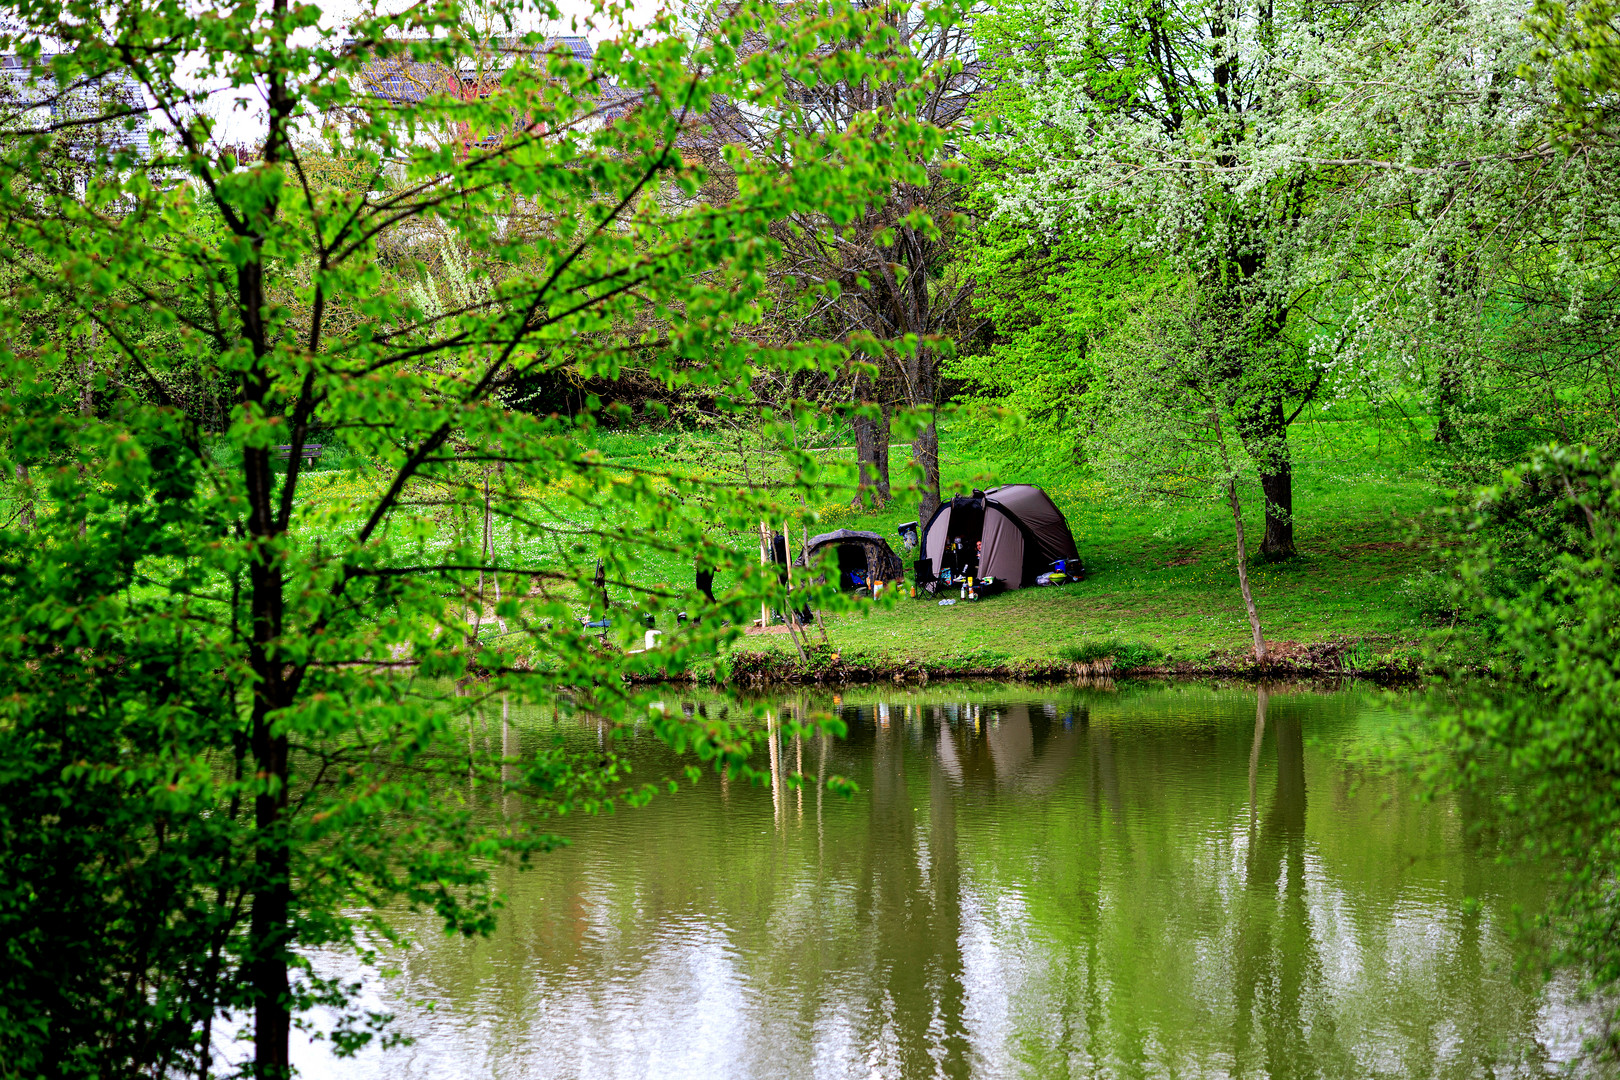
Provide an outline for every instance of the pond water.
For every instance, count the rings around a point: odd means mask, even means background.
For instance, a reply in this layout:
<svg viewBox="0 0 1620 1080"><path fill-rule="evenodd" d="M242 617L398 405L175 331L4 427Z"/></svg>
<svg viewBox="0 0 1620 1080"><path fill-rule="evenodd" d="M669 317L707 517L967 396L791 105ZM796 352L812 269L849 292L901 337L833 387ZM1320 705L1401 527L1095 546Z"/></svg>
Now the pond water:
<svg viewBox="0 0 1620 1080"><path fill-rule="evenodd" d="M645 808L567 824L575 845L501 877L510 900L491 939L445 939L428 918L411 925L418 939L373 997L417 1043L339 1063L305 1047L302 1070L315 1077L553 1078L727 1077L1502 1077L1553 1074L1578 1049L1583 1012L1560 985L1514 978L1513 909L1537 907L1542 889L1534 871L1504 867L1456 799L1421 803L1397 780L1364 777L1344 764L1347 749L1379 734L1403 702L1374 692L1172 686L1104 688L954 687L757 698L731 708L838 710L850 726L847 740L780 740L779 768L848 776L861 786L855 797L705 779ZM550 736L556 723L589 738L591 721L509 709L508 748ZM625 743L643 777L664 775L671 762L649 735Z"/></svg>

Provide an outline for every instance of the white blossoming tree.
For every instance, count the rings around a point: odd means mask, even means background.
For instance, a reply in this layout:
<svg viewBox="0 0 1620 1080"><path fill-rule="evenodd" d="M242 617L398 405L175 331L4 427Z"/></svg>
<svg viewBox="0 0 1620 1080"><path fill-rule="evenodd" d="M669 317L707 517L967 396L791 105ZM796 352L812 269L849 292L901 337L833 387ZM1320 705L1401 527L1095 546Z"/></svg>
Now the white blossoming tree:
<svg viewBox="0 0 1620 1080"><path fill-rule="evenodd" d="M1155 259L1158 272L1189 276L1221 324L1248 328L1221 366L1248 387L1267 386L1237 429L1258 469L1267 504L1266 554L1292 550L1289 424L1313 398L1358 392L1380 402L1413 393L1458 461L1495 468L1539 441L1611 439L1593 418L1614 416L1612 317L1620 306L1612 264L1614 155L1589 38L1567 28L1591 24L1549 9L1527 26L1523 7L1503 1L1449 5L1390 0L1343 10L1220 2L1164 6L1121 0L1071 12L1036 2L1002 10L988 25L1000 63L1000 130L980 147L1002 173L991 185L1001 221L1088 251L1125 250ZM1534 75L1548 58L1555 61L1553 80ZM1571 86L1597 86L1571 106Z"/></svg>
<svg viewBox="0 0 1620 1080"><path fill-rule="evenodd" d="M1110 0L1080 9L1059 9L1036 0L986 21L1000 63L1002 124L979 148L1007 171L994 186L998 215L1040 232L1066 234L1070 240L1153 252L1196 282L1203 322L1246 329L1243 335L1225 335L1217 364L1227 377L1258 389L1235 420L1238 437L1258 468L1267 510L1262 553L1283 558L1294 552L1292 467L1287 428L1322 386L1323 368L1310 362L1315 327L1291 334L1291 321L1315 291L1302 281L1301 226L1308 221L1315 187L1309 168L1255 168L1277 123L1300 107L1299 94L1284 70L1283 29L1304 15L1286 6L1194 2L1165 4Z"/></svg>

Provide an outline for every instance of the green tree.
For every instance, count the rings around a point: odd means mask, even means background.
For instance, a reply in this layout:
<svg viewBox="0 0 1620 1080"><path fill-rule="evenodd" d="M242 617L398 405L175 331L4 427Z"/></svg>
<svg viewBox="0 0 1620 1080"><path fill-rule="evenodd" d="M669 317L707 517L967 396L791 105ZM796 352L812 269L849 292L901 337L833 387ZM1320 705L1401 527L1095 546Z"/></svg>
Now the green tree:
<svg viewBox="0 0 1620 1080"><path fill-rule="evenodd" d="M1354 20L1306 5L1114 2L1076 7L1034 1L1000 9L981 23L1000 90L990 110L996 125L978 144L999 218L1041 238L1061 237L1109 252L1119 245L1164 262L1166 272L1192 276L1221 325L1244 328L1244 336L1223 334L1222 377L1251 387L1233 432L1259 467L1267 522L1259 549L1269 557L1290 557L1295 549L1289 426L1322 387L1322 370L1309 357L1317 329L1297 316L1316 291L1298 234L1312 202L1313 182L1309 167L1251 170L1246 163L1271 151L1271 127L1298 105L1297 93L1282 75L1289 63L1287 27L1306 24L1329 36Z"/></svg>
<svg viewBox="0 0 1620 1080"><path fill-rule="evenodd" d="M1135 298L1152 288L1163 267L1159 260L1134 253L1128 246L1059 235L1030 234L1017 225L985 217L975 235L969 273L975 282L975 304L990 328L987 342L952 359L948 373L965 382L959 423L980 445L995 447L1002 462L1045 461L1064 469L1086 459L1100 387L1092 358L1092 349L1127 317Z"/></svg>
<svg viewBox="0 0 1620 1080"><path fill-rule="evenodd" d="M1252 330L1241 322L1234 325L1224 303L1210 303L1193 280L1137 296L1122 325L1105 339L1092 356L1097 383L1097 404L1091 415L1099 451L1094 459L1100 471L1127 493L1154 500L1216 498L1225 504L1233 523L1238 584L1251 630L1256 663L1266 662L1267 649L1248 574L1249 555L1239 485L1250 468L1263 480L1265 463L1246 456L1239 432L1242 419L1270 392L1271 380L1257 357L1236 371L1221 363L1234 338L1247 341Z"/></svg>
<svg viewBox="0 0 1620 1080"><path fill-rule="evenodd" d="M874 109L946 133L947 142L915 154L882 196L861 204L857 216L811 207L784 216L772 229L783 255L775 269L778 303L771 316L792 336L820 336L866 344L870 363L859 365L848 382L856 409L852 416L862 492L883 506L891 495L888 449L894 407L904 410L902 428L912 430L912 462L917 475L920 520L927 520L940 503L938 408L942 403L941 362L978 328L970 304L972 284L957 256L966 232L956 213L962 172L957 161L972 102L983 89L983 73L970 36L972 3L958 1L947 18L943 5L902 0L856 0L870 20L871 37L848 43L878 65L832 82L795 83L788 92L800 105L792 120L800 136L849 131ZM786 173L795 163L779 151L781 118L738 110L729 127L762 160L775 160Z"/></svg>
<svg viewBox="0 0 1620 1080"><path fill-rule="evenodd" d="M1548 75L1558 94L1566 123L1563 134L1566 143L1590 148L1611 141L1615 113L1615 90L1620 87L1620 9L1610 0L1585 0L1572 4L1556 0L1538 0L1526 24L1541 44L1524 74L1530 77Z"/></svg>
<svg viewBox="0 0 1620 1080"><path fill-rule="evenodd" d="M1336 327L1335 348L1318 350L1318 360L1333 373L1329 384L1381 401L1413 396L1429 411L1445 462L1477 484L1549 440L1613 448L1615 351L1614 315L1620 294L1613 262L1613 230L1607 211L1617 165L1611 138L1591 138L1570 154L1559 96L1550 92L1522 6L1498 1L1453 6L1388 0L1367 8L1351 33L1319 34L1309 22L1286 31L1287 81L1297 104L1276 116L1265 147L1239 168L1250 185L1297 170L1310 170L1314 195L1299 229L1301 278L1327 282L1311 314Z"/></svg>
<svg viewBox="0 0 1620 1080"><path fill-rule="evenodd" d="M667 384L727 385L759 367L839 369L844 350L812 341L766 350L747 331L772 259L771 223L808 209L844 220L941 144L931 125L878 107L833 132L798 125L784 84L916 78L916 63L891 56L880 69L843 43L884 39L877 17L835 3L790 19L767 7L738 4L721 31L693 44L663 15L638 28L603 6L592 25L604 39L588 65L531 29L559 20L550 3L349 7L341 21L312 5L41 4L9 3L0 45L19 55L27 89L0 129L4 476L28 467L36 526L0 531L0 799L0 939L6 942L0 1025L7 1075L209 1074L220 1023L251 1017L254 1076L286 1077L292 1024L316 1003L339 1009L339 1050L362 1045L386 1020L354 1011L352 986L319 978L304 958L318 945L363 946L389 903L431 908L459 933L487 930L497 903L485 872L494 860L558 842L536 824L488 825L451 775L524 791L541 815L644 798L610 754L554 749L507 768L472 737L482 694L499 688L652 723L673 746L744 772L753 734L737 723L647 713L623 681L711 653L776 586L775 577L704 536L781 513L770 491L710 499L707 523L684 512L708 477L617 466L593 447L602 402L569 419L509 409L507 389L560 369L611 378L631 355ZM709 109L722 97L780 116L782 166L728 151L734 192L721 203L691 200L706 176L691 146L716 144ZM640 576L648 556L693 554L740 581L718 608L657 653L625 653L641 616L701 603L697 591ZM47 169L52 142L88 122L136 133L145 117L149 138L96 142L75 185L56 184ZM40 100L115 77L133 81L139 106L38 118ZM174 391L178 371L232 390L223 429L212 435ZM260 105L251 152L226 143L201 90ZM603 636L580 632L593 567L622 600ZM90 349L94 408L57 374ZM314 444L345 450L345 471L313 468ZM446 265L476 288L449 288ZM751 34L774 46L738 53Z"/></svg>
<svg viewBox="0 0 1620 1080"><path fill-rule="evenodd" d="M1541 926L1551 931L1549 962L1576 966L1604 991L1620 981L1620 901L1613 884L1620 865L1620 806L1613 797L1614 779L1620 767L1620 597L1620 466L1588 449L1552 446L1539 451L1493 486L1479 491L1459 522L1470 541L1460 565L1462 586L1483 615L1506 659L1517 667L1526 686L1440 718L1438 737L1458 769L1450 779L1483 795L1496 809L1493 819L1524 856L1549 868L1557 882Z"/></svg>

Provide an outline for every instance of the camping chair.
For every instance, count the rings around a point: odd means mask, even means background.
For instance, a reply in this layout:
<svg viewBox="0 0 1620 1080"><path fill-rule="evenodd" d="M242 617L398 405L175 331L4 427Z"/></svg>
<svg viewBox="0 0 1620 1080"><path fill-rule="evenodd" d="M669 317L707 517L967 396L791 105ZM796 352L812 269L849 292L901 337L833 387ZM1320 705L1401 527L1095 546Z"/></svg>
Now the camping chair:
<svg viewBox="0 0 1620 1080"><path fill-rule="evenodd" d="M922 558L914 561L913 570L913 583L918 590L927 590L937 580L933 568L933 561L928 558Z"/></svg>

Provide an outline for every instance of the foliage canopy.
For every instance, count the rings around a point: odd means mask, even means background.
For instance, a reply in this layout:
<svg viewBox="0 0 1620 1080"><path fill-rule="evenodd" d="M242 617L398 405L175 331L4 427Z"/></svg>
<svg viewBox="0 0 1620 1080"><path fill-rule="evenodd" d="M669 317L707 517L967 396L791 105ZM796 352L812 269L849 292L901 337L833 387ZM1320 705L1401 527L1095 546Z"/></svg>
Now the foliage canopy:
<svg viewBox="0 0 1620 1080"><path fill-rule="evenodd" d="M666 15L639 26L605 5L589 20L596 56L587 64L542 32L562 21L551 3L359 5L340 18L312 4L9 4L1 43L25 64L0 126L1 442L14 513L0 535L1 783L9 812L0 830L0 937L8 944L0 1013L7 1074L209 1073L228 1024L251 1020L253 1074L286 1076L291 1025L317 1003L339 1010L338 1049L362 1045L386 1020L353 1010L352 987L319 978L304 958L322 944L358 949L387 922L349 919L350 904L432 907L459 933L485 931L497 905L485 872L494 859L544 850L558 841L539 824L489 823L449 777L467 775L527 796L537 815L645 799L610 751L556 748L521 762L498 762L459 738L490 694L508 689L624 721L639 717L696 759L743 774L755 732L739 722L649 714L623 679L679 666L731 637L781 586L712 537L780 513L769 492L717 491L703 473L617 467L591 446L610 405L590 398L576 416L512 408L524 386L552 373L613 374L632 361L669 385L702 385L724 403L759 370L833 369L847 361L842 346L755 334L775 221L810 210L847 222L940 147L940 133L888 98L831 132L805 127L784 85L917 80L919 61L842 47L893 33L876 13L833 2L787 16L767 5L737 4L719 32L694 42ZM735 582L713 606L693 588L633 577L638 551L686 551ZM774 122L776 164L724 145L723 118L741 109ZM690 606L705 615L658 652L628 653L643 618ZM735 181L728 199L699 201L705 148L719 148ZM258 127L246 147L204 103L239 98ZM816 460L799 454L792 486L815 489ZM347 462L341 473L305 462L317 445ZM584 615L610 620L602 635L580 631ZM682 512L702 493L706 521Z"/></svg>

